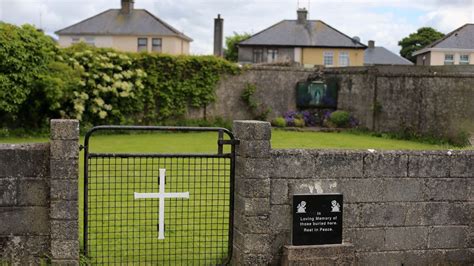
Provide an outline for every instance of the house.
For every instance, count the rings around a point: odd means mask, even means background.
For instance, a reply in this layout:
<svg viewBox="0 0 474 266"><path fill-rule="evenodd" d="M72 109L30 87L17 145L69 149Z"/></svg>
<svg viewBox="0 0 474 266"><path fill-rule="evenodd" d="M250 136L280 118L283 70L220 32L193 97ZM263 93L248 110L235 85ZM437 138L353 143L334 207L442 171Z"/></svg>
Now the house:
<svg viewBox="0 0 474 266"><path fill-rule="evenodd" d="M413 56L416 56L416 65L430 65L434 66L439 65L465 65L474 64L474 24L467 24L450 33L441 39L420 50L413 53Z"/></svg>
<svg viewBox="0 0 474 266"><path fill-rule="evenodd" d="M379 46L375 46L375 41L372 40L368 42L368 48L365 50L364 65L370 66L377 65L414 65L412 62L394 53L383 47Z"/></svg>
<svg viewBox="0 0 474 266"><path fill-rule="evenodd" d="M254 35L238 44L239 52L238 51L239 62L243 64L254 63L269 63L286 62L297 63L308 66L321 65L330 67L345 66L362 66L364 63L364 50L368 47L361 43L357 37L352 38L339 31L320 20L307 20L308 13L306 9L297 9L297 20L284 20Z"/></svg>
<svg viewBox="0 0 474 266"><path fill-rule="evenodd" d="M145 9L134 9L134 0L121 0L121 9L110 9L90 18L56 32L59 37L59 45L62 47L67 47L75 43L82 42L99 47L113 48L121 51L132 52L139 52L143 51L164 53L176 55L189 54L190 50L190 43L192 39L177 30Z"/></svg>

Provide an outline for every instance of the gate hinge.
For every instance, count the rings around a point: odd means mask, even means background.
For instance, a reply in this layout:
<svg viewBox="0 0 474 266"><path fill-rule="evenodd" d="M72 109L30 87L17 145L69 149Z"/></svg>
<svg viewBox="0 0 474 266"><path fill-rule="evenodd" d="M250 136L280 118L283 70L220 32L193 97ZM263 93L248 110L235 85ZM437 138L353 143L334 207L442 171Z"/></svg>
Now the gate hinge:
<svg viewBox="0 0 474 266"><path fill-rule="evenodd" d="M84 146L83 145L79 145L79 149L80 151L84 150Z"/></svg>
<svg viewBox="0 0 474 266"><path fill-rule="evenodd" d="M218 140L218 145L238 145L240 144L240 140L236 139L231 139L233 140Z"/></svg>

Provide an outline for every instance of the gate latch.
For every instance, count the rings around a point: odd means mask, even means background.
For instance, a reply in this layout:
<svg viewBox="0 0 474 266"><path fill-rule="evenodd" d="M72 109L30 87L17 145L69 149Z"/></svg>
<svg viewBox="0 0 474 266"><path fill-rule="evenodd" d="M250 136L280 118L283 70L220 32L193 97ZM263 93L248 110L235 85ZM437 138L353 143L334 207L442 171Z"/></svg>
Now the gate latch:
<svg viewBox="0 0 474 266"><path fill-rule="evenodd" d="M240 140L236 139L228 140L223 140L219 139L218 141L218 145L238 145L240 144Z"/></svg>

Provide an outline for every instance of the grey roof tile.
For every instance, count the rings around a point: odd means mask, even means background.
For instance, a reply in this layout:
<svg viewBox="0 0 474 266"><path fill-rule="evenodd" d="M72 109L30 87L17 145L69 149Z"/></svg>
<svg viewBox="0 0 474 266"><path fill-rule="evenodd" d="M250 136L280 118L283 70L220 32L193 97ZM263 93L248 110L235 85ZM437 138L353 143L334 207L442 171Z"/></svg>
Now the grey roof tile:
<svg viewBox="0 0 474 266"><path fill-rule="evenodd" d="M239 43L239 45L274 45L278 46L329 47L365 48L367 47L359 42L355 41L350 37L337 30L325 23L319 20L310 20L305 24L300 24L295 20L284 20L262 31Z"/></svg>
<svg viewBox="0 0 474 266"><path fill-rule="evenodd" d="M431 51L431 49L474 49L474 24L466 24L461 27L453 31L446 35L442 38L434 42L422 49L413 53L414 57L415 56Z"/></svg>
<svg viewBox="0 0 474 266"><path fill-rule="evenodd" d="M474 24L467 24L463 26L450 33L440 40L434 43L429 46L431 48L442 48L465 49L474 49Z"/></svg>
<svg viewBox="0 0 474 266"><path fill-rule="evenodd" d="M93 35L151 35L176 36L191 41L193 40L144 9L135 9L128 15L122 14L120 9L110 9L99 14L56 32L59 35L84 35L88 34Z"/></svg>
<svg viewBox="0 0 474 266"><path fill-rule="evenodd" d="M369 65L412 65L414 64L410 61L402 57L395 54L383 47L376 47L372 48L365 49L365 53L364 64Z"/></svg>

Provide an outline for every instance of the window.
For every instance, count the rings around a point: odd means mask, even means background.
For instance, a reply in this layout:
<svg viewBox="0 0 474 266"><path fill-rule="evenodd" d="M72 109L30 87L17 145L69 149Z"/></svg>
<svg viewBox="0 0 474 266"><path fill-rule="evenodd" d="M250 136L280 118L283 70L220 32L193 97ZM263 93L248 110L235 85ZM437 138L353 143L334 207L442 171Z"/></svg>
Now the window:
<svg viewBox="0 0 474 266"><path fill-rule="evenodd" d="M444 66L445 65L454 65L454 55L452 54L445 54Z"/></svg>
<svg viewBox="0 0 474 266"><path fill-rule="evenodd" d="M278 57L278 50L276 49L268 49L267 52L267 62L269 63L273 63L277 61Z"/></svg>
<svg viewBox="0 0 474 266"><path fill-rule="evenodd" d="M255 63L259 63L263 62L263 49L254 49L253 52L253 62Z"/></svg>
<svg viewBox="0 0 474 266"><path fill-rule="evenodd" d="M460 60L459 64L464 65L468 65L470 63L470 59L468 54L463 54L461 55L460 56Z"/></svg>
<svg viewBox="0 0 474 266"><path fill-rule="evenodd" d="M75 44L80 42L80 38L78 37L72 37L72 43Z"/></svg>
<svg viewBox="0 0 474 266"><path fill-rule="evenodd" d="M160 38L153 38L152 41L152 51L155 52L161 53L162 51L162 39Z"/></svg>
<svg viewBox="0 0 474 266"><path fill-rule="evenodd" d="M85 37L85 43L92 46L95 46L95 38L93 37Z"/></svg>
<svg viewBox="0 0 474 266"><path fill-rule="evenodd" d="M350 62L349 61L349 53L347 52L340 52L339 55L339 66L344 66L342 67L349 66Z"/></svg>
<svg viewBox="0 0 474 266"><path fill-rule="evenodd" d="M333 66L334 64L334 53L332 52L324 52L323 57L324 55L323 61L324 59L323 64L325 66Z"/></svg>
<svg viewBox="0 0 474 266"><path fill-rule="evenodd" d="M138 47L137 51L139 52L144 51L148 51L148 44L147 46L148 41L147 38L138 38Z"/></svg>

